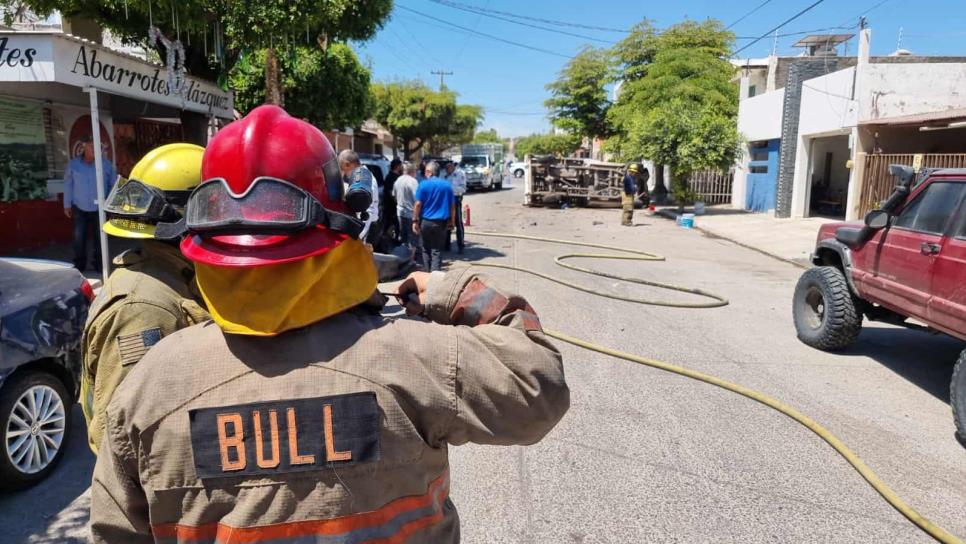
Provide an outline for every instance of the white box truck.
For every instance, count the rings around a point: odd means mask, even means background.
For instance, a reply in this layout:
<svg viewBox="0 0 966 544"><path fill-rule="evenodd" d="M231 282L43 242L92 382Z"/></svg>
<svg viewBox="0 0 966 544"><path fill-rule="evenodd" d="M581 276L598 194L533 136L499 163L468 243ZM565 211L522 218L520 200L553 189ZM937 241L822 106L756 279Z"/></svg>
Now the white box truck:
<svg viewBox="0 0 966 544"><path fill-rule="evenodd" d="M461 148L460 166L466 175L468 189L490 190L494 188L502 189L504 162L504 155L503 144L463 144Z"/></svg>

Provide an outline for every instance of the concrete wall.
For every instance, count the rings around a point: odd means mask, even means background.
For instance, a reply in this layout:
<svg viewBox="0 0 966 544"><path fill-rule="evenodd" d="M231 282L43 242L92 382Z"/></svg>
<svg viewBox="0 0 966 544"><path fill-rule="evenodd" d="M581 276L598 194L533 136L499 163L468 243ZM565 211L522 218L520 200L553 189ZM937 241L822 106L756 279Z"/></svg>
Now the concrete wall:
<svg viewBox="0 0 966 544"><path fill-rule="evenodd" d="M860 87L863 91L860 103L860 121L865 121L941 111L949 109L966 108L966 63L918 63L916 64L871 64L863 68L860 73Z"/></svg>
<svg viewBox="0 0 966 544"><path fill-rule="evenodd" d="M755 141L775 139L781 137L782 115L785 90L780 90L766 93L740 101L738 117L738 131L747 141Z"/></svg>
<svg viewBox="0 0 966 544"><path fill-rule="evenodd" d="M846 127L855 126L857 118L857 102L851 99L855 67L807 80L803 83L799 127L799 135L813 135L833 132L837 132Z"/></svg>

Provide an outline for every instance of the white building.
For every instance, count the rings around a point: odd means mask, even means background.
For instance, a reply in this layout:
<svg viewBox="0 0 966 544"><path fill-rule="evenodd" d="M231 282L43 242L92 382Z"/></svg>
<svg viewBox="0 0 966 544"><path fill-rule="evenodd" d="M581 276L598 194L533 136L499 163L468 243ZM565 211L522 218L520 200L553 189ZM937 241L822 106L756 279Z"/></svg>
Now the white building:
<svg viewBox="0 0 966 544"><path fill-rule="evenodd" d="M811 36L798 44L810 50L808 55L737 62L741 79L738 127L748 146L738 162L731 196L734 207L758 211L773 211L778 217L804 217L818 215L855 219L888 194L893 182L886 175L887 162L921 162L923 166L957 166L966 160L966 122L961 128L956 122L966 119L966 61L965 57L917 57L902 51L888 57L869 57L870 32L867 28L860 33L858 57L838 57L833 48L851 35Z"/></svg>

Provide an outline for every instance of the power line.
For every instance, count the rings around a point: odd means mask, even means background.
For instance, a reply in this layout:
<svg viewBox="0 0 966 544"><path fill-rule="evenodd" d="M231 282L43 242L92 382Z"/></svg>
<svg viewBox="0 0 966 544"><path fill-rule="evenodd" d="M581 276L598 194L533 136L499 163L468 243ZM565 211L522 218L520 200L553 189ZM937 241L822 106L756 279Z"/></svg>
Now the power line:
<svg viewBox="0 0 966 544"><path fill-rule="evenodd" d="M450 27L459 29L469 33L489 38L493 40L538 52L569 59L573 57L569 55L509 40L493 35L474 30L464 26L458 25L401 5L397 5L398 8L436 22L442 23Z"/></svg>
<svg viewBox="0 0 966 544"><path fill-rule="evenodd" d="M452 71L445 71L441 69L436 70L430 70L430 74L439 76L439 82L440 92L444 89L445 85L444 84L444 77L448 75L452 75L455 73Z"/></svg>
<svg viewBox="0 0 966 544"><path fill-rule="evenodd" d="M766 5L770 3L773 0L765 0L760 4L751 10L732 23L727 26L725 30L730 29L750 16L758 11Z"/></svg>
<svg viewBox="0 0 966 544"><path fill-rule="evenodd" d="M809 6L801 10L797 13L784 21L780 24L760 36L756 39L737 50L732 55L736 55L754 45L763 39L769 37L779 29L810 11L820 4L824 2L824 0L818 0Z"/></svg>
<svg viewBox="0 0 966 544"><path fill-rule="evenodd" d="M615 44L616 42L604 40L589 36L565 31L515 20L499 15L488 13L484 10L480 8L465 7L460 4L446 0L429 0L430 2L467 12L508 22L514 24L526 27L589 40L611 45Z"/></svg>
<svg viewBox="0 0 966 544"><path fill-rule="evenodd" d="M627 33L629 29L621 29L606 27L594 26L557 20L546 19L485 8L463 3L450 1L449 4L458 5L465 8L503 16L544 23L553 25L601 31L623 33Z"/></svg>

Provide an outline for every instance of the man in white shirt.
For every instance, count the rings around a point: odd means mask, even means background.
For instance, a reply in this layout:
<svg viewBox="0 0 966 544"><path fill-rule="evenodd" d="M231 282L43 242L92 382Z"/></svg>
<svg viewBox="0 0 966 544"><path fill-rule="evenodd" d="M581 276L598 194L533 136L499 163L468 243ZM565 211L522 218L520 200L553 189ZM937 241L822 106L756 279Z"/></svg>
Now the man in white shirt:
<svg viewBox="0 0 966 544"><path fill-rule="evenodd" d="M466 177L463 171L456 162L451 161L446 164L446 174L445 178L451 183L455 197L456 218L455 223L458 252L462 254L465 246L464 241L465 236L462 215L462 199L467 190ZM450 240L448 236L446 250L450 251Z"/></svg>
<svg viewBox="0 0 966 544"><path fill-rule="evenodd" d="M415 193L419 183L414 176L416 169L414 164L408 161L403 164L403 174L397 178L394 184L392 193L397 205L397 213L400 223L400 234L401 242L412 247L418 247L419 238L412 233L413 214L415 199Z"/></svg>

